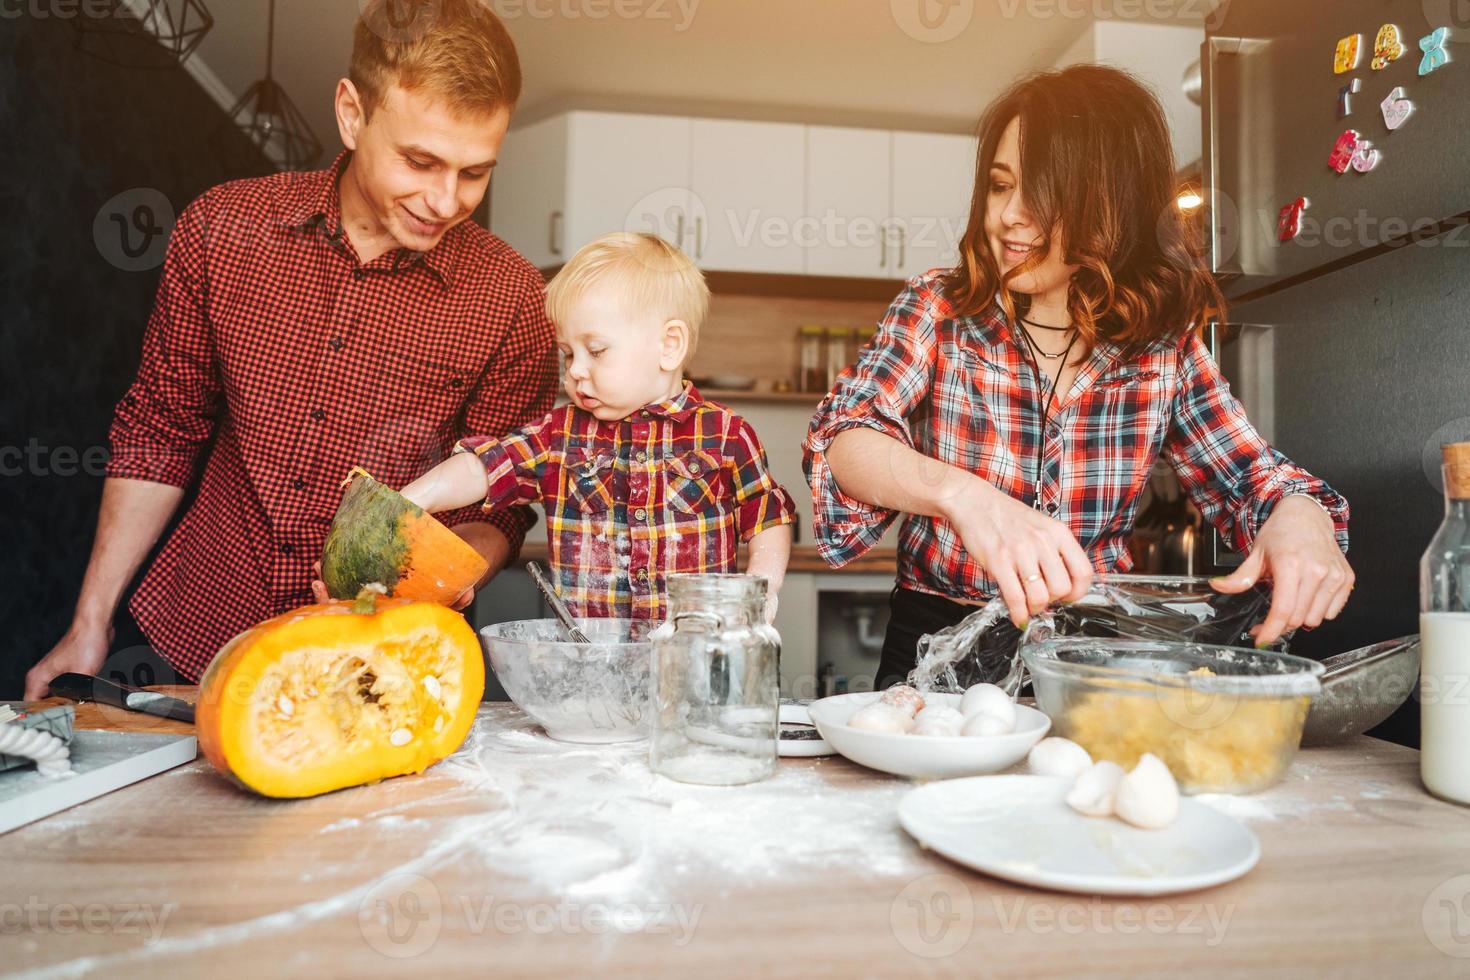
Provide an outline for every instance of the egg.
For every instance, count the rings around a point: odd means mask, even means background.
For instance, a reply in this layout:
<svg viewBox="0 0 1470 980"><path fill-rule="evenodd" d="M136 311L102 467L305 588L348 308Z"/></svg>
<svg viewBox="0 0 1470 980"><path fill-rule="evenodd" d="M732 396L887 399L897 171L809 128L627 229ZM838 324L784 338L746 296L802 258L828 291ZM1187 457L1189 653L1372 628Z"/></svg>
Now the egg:
<svg viewBox="0 0 1470 980"><path fill-rule="evenodd" d="M1008 734L1012 731L1012 724L1001 718L991 714L979 713L967 717L961 729L961 734L968 736L994 736Z"/></svg>
<svg viewBox="0 0 1470 980"><path fill-rule="evenodd" d="M1102 761L1094 764L1079 775L1066 796L1066 802L1075 810L1085 815L1103 817L1113 814L1116 791L1125 774L1121 766L1109 761Z"/></svg>
<svg viewBox="0 0 1470 980"><path fill-rule="evenodd" d="M1145 753L1133 769L1117 785L1114 803L1114 811L1118 817L1138 827L1149 829L1160 829L1173 823L1179 813L1180 795L1176 780L1166 765L1156 755Z"/></svg>
<svg viewBox="0 0 1470 980"><path fill-rule="evenodd" d="M965 717L969 718L977 714L989 714L1006 722L1007 730L1014 728L1016 711L1013 700L1000 688L993 684L982 683L974 685L967 689L962 696L960 710Z"/></svg>
<svg viewBox="0 0 1470 980"><path fill-rule="evenodd" d="M897 685L882 692L881 703L894 707L904 712L912 718L924 707L925 703L923 698L916 689L908 685Z"/></svg>
<svg viewBox="0 0 1470 980"><path fill-rule="evenodd" d="M1093 760L1084 748L1071 740L1060 737L1050 737L1040 740L1028 753L1028 765L1031 771L1037 775L1060 777L1073 780L1092 765Z"/></svg>
<svg viewBox="0 0 1470 980"><path fill-rule="evenodd" d="M849 727L865 731L899 735L908 733L914 726L914 720L902 710L891 705L880 702L876 702L859 709L847 721Z"/></svg>
<svg viewBox="0 0 1470 980"><path fill-rule="evenodd" d="M940 705L931 705L921 710L915 718L915 726L912 733L916 735L940 736L951 737L960 735L964 720L963 715L956 709Z"/></svg>

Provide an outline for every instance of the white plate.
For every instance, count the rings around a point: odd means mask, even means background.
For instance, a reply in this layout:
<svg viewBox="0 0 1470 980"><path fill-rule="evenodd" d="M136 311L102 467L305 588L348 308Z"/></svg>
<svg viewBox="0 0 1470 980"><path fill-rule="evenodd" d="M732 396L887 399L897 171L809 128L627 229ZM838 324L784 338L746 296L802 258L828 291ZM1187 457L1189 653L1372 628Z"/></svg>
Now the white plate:
<svg viewBox="0 0 1470 980"><path fill-rule="evenodd" d="M1023 705L1016 705L1017 723L1014 733L992 736L957 736L953 737L885 734L851 728L845 723L855 711L879 699L882 693L866 692L828 697L811 703L809 713L820 734L839 754L862 765L896 775L932 780L999 772L1024 759L1032 746L1046 734L1051 722L1043 712ZM961 698L959 694L924 694L926 704L945 704L958 710Z"/></svg>
<svg viewBox="0 0 1470 980"><path fill-rule="evenodd" d="M778 744L778 753L780 757L819 757L832 755L836 752L825 739L781 739ZM787 724L813 725L807 705L783 702L780 706L780 722Z"/></svg>
<svg viewBox="0 0 1470 980"><path fill-rule="evenodd" d="M1002 775L936 782L911 791L899 802L899 823L921 844L962 865L1008 881L1057 890L1102 895L1154 896L1211 887L1245 875L1258 861L1261 849L1253 832L1237 820L1189 798L1182 799L1179 816L1173 825L1159 830L1138 829L1114 817L1098 818L1080 815L1064 802L1069 781L1051 776Z"/></svg>

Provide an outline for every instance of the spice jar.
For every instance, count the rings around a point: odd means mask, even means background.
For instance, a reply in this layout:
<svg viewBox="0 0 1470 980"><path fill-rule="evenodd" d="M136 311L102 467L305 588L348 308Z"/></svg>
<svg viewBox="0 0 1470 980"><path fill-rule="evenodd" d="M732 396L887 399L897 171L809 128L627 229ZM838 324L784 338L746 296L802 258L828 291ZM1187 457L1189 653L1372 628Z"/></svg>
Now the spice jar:
<svg viewBox="0 0 1470 980"><path fill-rule="evenodd" d="M837 378L850 364L851 344L853 333L851 329L843 327L831 327L826 330L826 388L829 389L834 386Z"/></svg>
<svg viewBox="0 0 1470 980"><path fill-rule="evenodd" d="M826 379L825 330L821 326L810 325L799 328L799 389L804 392L823 392L827 390Z"/></svg>
<svg viewBox="0 0 1470 980"><path fill-rule="evenodd" d="M654 635L653 662L654 714L649 763L652 771L682 782L723 785L753 782L774 774L777 765L779 732L779 635L763 621L767 582L763 577L737 574L676 574L668 576L670 618Z"/></svg>

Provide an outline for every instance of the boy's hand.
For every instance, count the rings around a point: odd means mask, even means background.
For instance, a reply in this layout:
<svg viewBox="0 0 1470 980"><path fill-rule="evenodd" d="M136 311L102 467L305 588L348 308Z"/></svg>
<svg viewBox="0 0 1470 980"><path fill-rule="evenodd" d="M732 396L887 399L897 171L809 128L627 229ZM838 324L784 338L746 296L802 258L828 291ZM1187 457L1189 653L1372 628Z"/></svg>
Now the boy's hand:
<svg viewBox="0 0 1470 980"><path fill-rule="evenodd" d="M325 603L331 600L322 577L322 560L317 560L312 567L313 578L311 584L311 590L317 603Z"/></svg>
<svg viewBox="0 0 1470 980"><path fill-rule="evenodd" d="M779 598L777 594L772 593L767 596L764 606L763 611L764 620L767 625L773 624L778 610Z"/></svg>

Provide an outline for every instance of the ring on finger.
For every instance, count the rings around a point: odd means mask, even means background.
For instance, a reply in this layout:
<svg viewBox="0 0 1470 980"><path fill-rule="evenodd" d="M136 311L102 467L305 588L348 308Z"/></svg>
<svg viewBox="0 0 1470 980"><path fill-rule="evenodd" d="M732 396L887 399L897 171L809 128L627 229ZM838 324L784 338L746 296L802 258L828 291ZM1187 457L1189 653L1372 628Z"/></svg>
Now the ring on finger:
<svg viewBox="0 0 1470 980"><path fill-rule="evenodd" d="M1025 578L1023 581L1028 584L1040 580L1042 577L1040 573L1033 573Z"/></svg>

